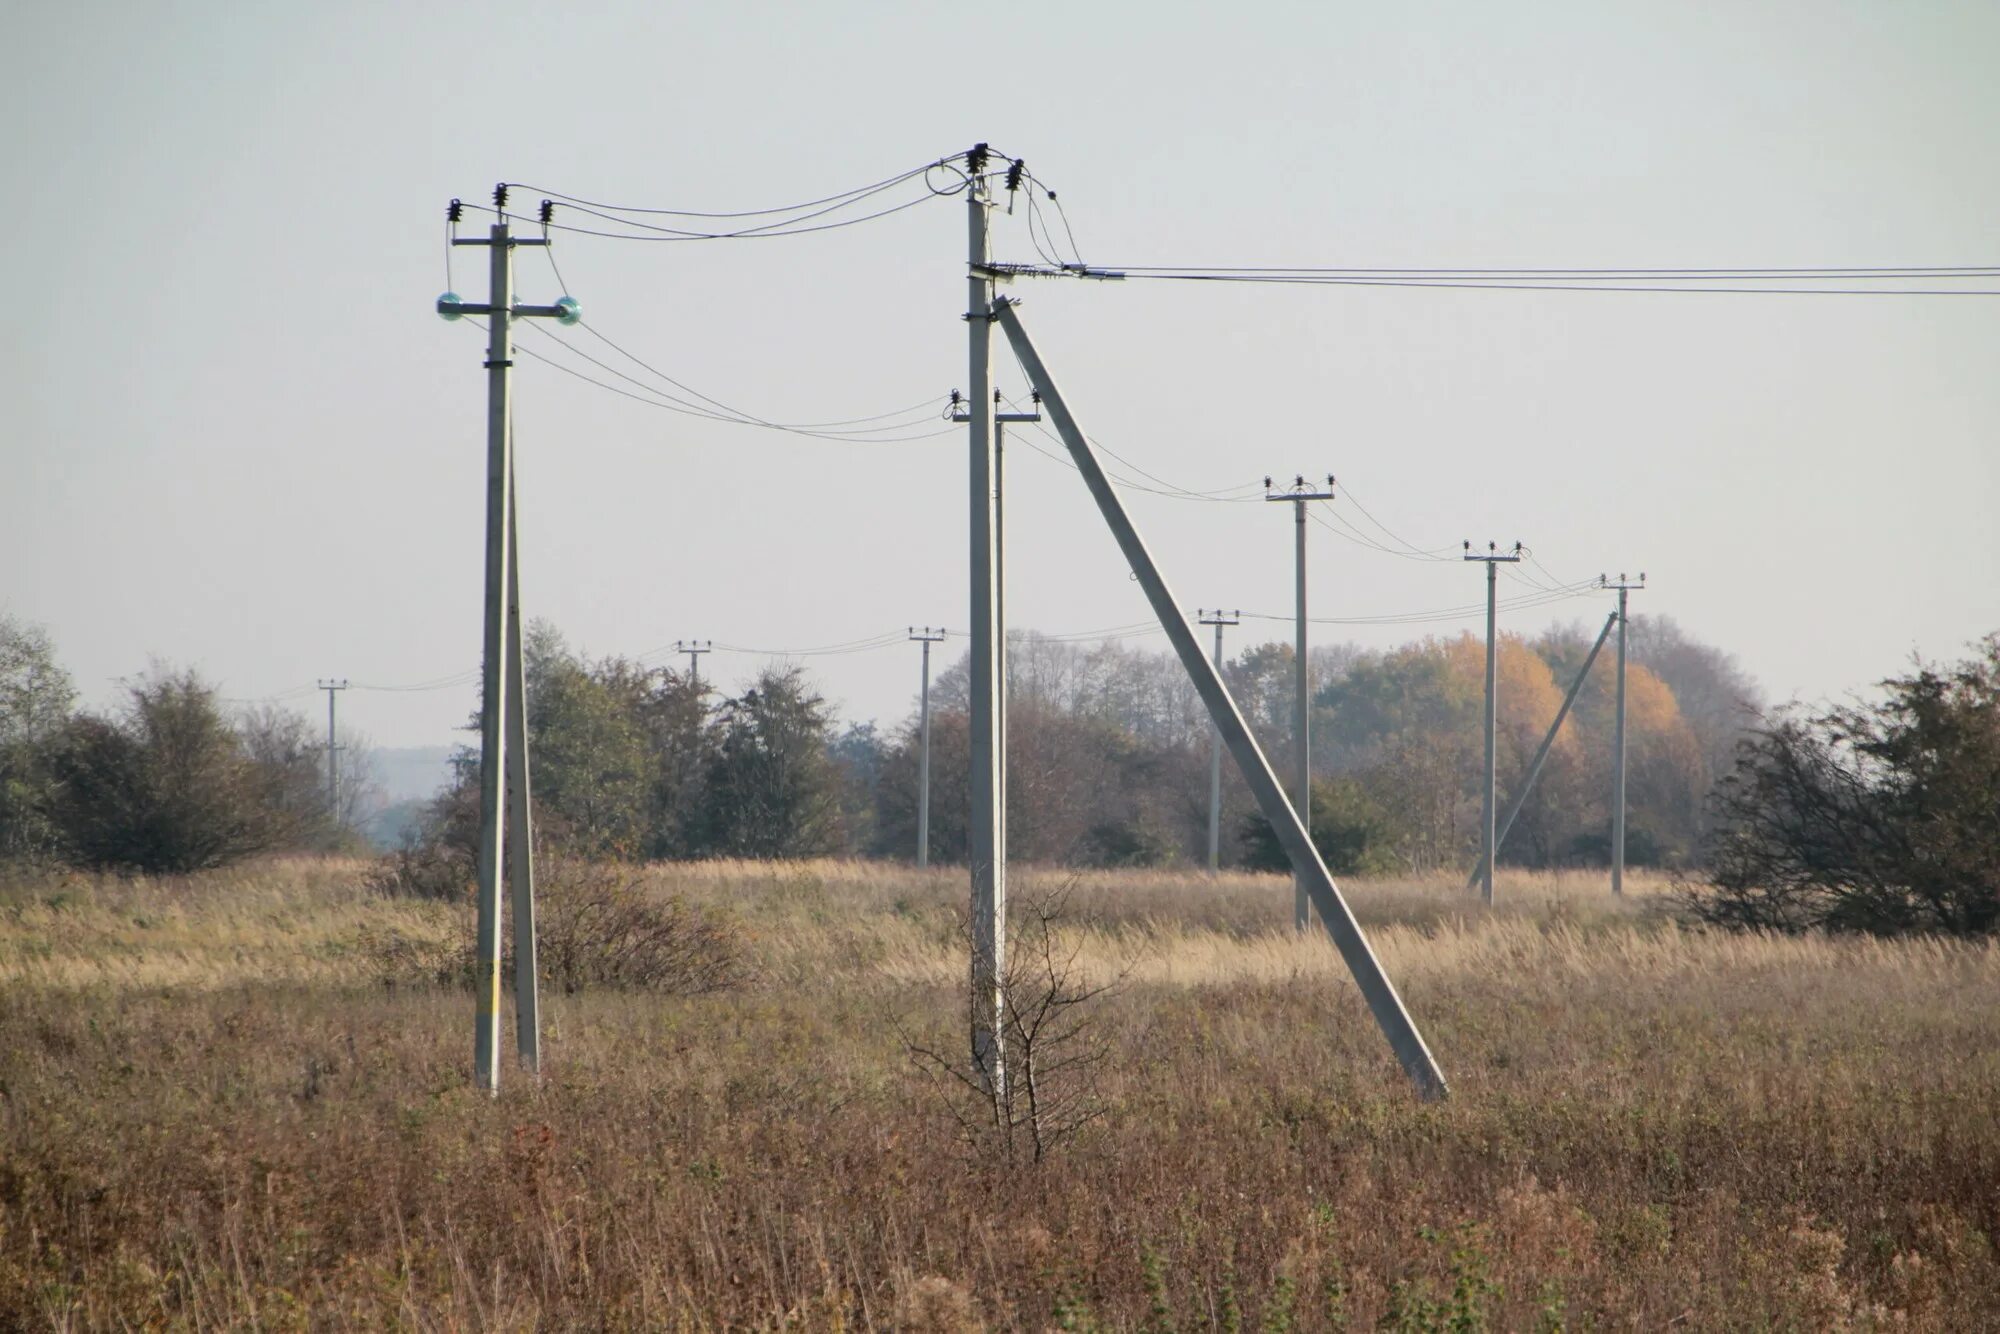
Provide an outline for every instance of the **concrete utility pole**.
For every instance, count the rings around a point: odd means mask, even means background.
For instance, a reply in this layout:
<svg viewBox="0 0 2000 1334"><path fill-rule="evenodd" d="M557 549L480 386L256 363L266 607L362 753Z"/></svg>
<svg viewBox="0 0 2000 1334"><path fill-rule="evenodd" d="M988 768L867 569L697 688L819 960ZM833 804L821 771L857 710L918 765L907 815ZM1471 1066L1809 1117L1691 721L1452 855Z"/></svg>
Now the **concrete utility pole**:
<svg viewBox="0 0 2000 1334"><path fill-rule="evenodd" d="M982 143L967 153L968 265L967 311L969 382L965 407L969 426L970 576L970 674L968 854L972 929L971 988L971 1057L995 1098L1005 1094L1005 1000L1006 856L1002 805L1004 736L1000 718L1004 640L996 576L995 437L991 352L995 274L990 265L989 217L992 201L986 171L992 155Z"/></svg>
<svg viewBox="0 0 2000 1334"><path fill-rule="evenodd" d="M1005 425L1009 423L1040 423L1039 394L1032 394L1034 409L1028 412L1002 412L1002 392L995 388L992 396L994 405L993 460L993 559L994 617L999 639L999 668L995 684L998 725L997 767L998 847L1006 848L1007 764L1007 707L1010 688L1005 607L1004 448ZM951 420L960 423L971 422L971 415L964 410L958 390L951 391Z"/></svg>
<svg viewBox="0 0 2000 1334"><path fill-rule="evenodd" d="M1646 588L1646 575L1642 572L1636 581L1630 581L1622 571L1615 582L1600 574L1599 587L1616 590L1618 594L1617 620L1618 632L1613 782L1612 873L1611 885L1614 896L1622 896L1626 841L1626 699L1628 632L1627 602L1629 592Z"/></svg>
<svg viewBox="0 0 2000 1334"><path fill-rule="evenodd" d="M1571 685L1559 710L1532 760L1519 790L1499 825L1495 838L1495 850L1502 848L1511 829L1533 788L1552 748L1553 744L1617 618L1615 613L1609 616ZM1483 855L1466 882L1467 891L1480 884L1489 863Z"/></svg>
<svg viewBox="0 0 2000 1334"><path fill-rule="evenodd" d="M931 756L929 691L930 677L930 648L933 643L942 642L946 636L944 629L925 626L921 630L910 626L908 638L921 644L920 735L920 755L917 866L922 869L928 866L929 853L930 765Z"/></svg>
<svg viewBox="0 0 2000 1334"><path fill-rule="evenodd" d="M350 688L346 679L334 680L318 681L318 688L327 693L328 714L327 729L327 786L329 810L337 827L342 824L340 800L338 754L339 748L336 742L336 692Z"/></svg>
<svg viewBox="0 0 2000 1334"><path fill-rule="evenodd" d="M1270 821L1295 871L1305 877L1312 902L1381 1029L1422 1098L1434 1100L1449 1096L1445 1078L1339 891L1215 667L1203 657L1196 636L1109 481L1087 437L1078 426L1027 333L1012 302L1000 302L995 314L1106 522L1181 661L1225 741L1264 817Z"/></svg>
<svg viewBox="0 0 2000 1334"><path fill-rule="evenodd" d="M1293 486L1273 491L1271 477L1264 478L1268 502L1291 502L1295 512L1295 593L1296 597L1294 718L1297 776L1295 798L1301 822L1310 838L1312 825L1310 739L1311 712L1308 655L1306 502L1334 499L1334 476L1328 473L1324 491L1304 481L1303 475L1296 475ZM1295 875L1295 931L1302 934L1308 926L1308 892L1304 876Z"/></svg>
<svg viewBox="0 0 2000 1334"><path fill-rule="evenodd" d="M542 201L543 237L513 237L506 210L508 189L503 183L494 190L495 219L486 238L461 238L454 235L462 205L454 199L447 214L454 227L452 246L488 246L490 295L487 303L468 303L450 291L439 297L435 309L448 321L471 314L488 316L488 388L482 677L480 834L478 846L477 951L475 963L475 1081L497 1095L499 1080L501 894L509 806L516 822L510 881L515 905L517 1044L525 1068L539 1069L538 1010L534 966L532 858L521 647L511 410L512 319L542 316L570 326L581 320L578 302L566 295L550 306L517 305L513 298L513 251L516 246L546 246L552 203Z"/></svg>
<svg viewBox="0 0 2000 1334"><path fill-rule="evenodd" d="M1221 731L1218 727L1212 734L1210 765L1210 788L1208 838L1208 866L1211 877L1219 872L1221 790L1221 763L1223 744ZM1223 666L1223 627L1240 625L1240 611L1225 612L1198 608L1199 624L1214 627L1213 665L1219 677Z"/></svg>
<svg viewBox="0 0 2000 1334"><path fill-rule="evenodd" d="M713 641L693 640L677 641L674 646L674 651L686 654L689 662L689 678L691 683L698 683L698 656L713 652Z"/></svg>
<svg viewBox="0 0 2000 1334"><path fill-rule="evenodd" d="M1467 540L1464 544L1464 560L1485 562L1487 591L1484 721L1484 760L1481 828L1483 869L1481 880L1483 902L1490 906L1494 897L1493 883L1496 842L1497 642L1496 637L1497 572L1500 563L1518 563L1521 559L1522 545L1517 541L1511 551L1503 553L1490 541L1488 553L1475 553Z"/></svg>

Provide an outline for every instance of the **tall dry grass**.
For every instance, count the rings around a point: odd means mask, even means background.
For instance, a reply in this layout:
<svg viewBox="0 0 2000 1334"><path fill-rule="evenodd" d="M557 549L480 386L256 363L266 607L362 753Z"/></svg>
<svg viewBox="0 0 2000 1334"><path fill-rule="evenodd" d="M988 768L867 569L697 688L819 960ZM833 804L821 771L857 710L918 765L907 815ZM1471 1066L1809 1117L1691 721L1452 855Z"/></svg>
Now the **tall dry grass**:
<svg viewBox="0 0 2000 1334"><path fill-rule="evenodd" d="M696 998L602 990L546 998L549 1068L539 1084L510 1070L498 1100L468 1089L470 998L398 977L390 939L453 941L462 908L368 897L357 863L281 862L185 882L23 879L0 884L0 1326L166 1326L1140 1328L1984 1328L2000 1321L1999 951L1984 945L1713 936L1683 928L1644 894L1613 905L1598 881L1502 877L1496 911L1470 906L1453 885L1354 884L1350 897L1455 1086L1445 1105L1416 1104L1329 946L1290 936L1290 885L1276 878L1126 873L1074 878L1072 941L1086 967L1130 972L1098 1019L1120 1056L1102 1080L1107 1117L1050 1163L1004 1170L968 1151L896 1035L960 1042L963 874L830 863L649 868L645 886L733 919L752 956L750 986ZM1011 887L1033 897L1073 878L1029 869Z"/></svg>

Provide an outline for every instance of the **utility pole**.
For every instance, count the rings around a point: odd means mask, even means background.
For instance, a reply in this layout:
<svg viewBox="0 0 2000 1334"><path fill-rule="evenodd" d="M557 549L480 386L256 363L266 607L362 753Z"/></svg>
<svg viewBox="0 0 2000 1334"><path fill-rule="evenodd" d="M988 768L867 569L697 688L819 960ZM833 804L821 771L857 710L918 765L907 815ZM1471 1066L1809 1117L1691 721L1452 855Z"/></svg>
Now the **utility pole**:
<svg viewBox="0 0 2000 1334"><path fill-rule="evenodd" d="M675 641L674 651L686 654L689 662L689 678L691 683L698 684L698 667L697 662L699 655L713 652L713 640L698 640Z"/></svg>
<svg viewBox="0 0 2000 1334"><path fill-rule="evenodd" d="M1223 744L1221 729L1213 728L1211 744L1208 840L1208 866L1211 877L1219 873L1221 789L1221 763ZM1223 667L1223 628L1240 624L1240 611L1225 612L1198 608L1199 624L1214 627L1213 665L1219 677Z"/></svg>
<svg viewBox="0 0 2000 1334"><path fill-rule="evenodd" d="M1505 841L1535 784L1564 722L1569 714L1596 659L1617 620L1614 612L1607 619L1567 692L1565 698L1529 766L1520 788L1506 814L1501 818L1495 838L1495 851L1504 846ZM1468 892L1481 883L1487 863L1483 857L1468 878L1465 888Z"/></svg>
<svg viewBox="0 0 2000 1334"><path fill-rule="evenodd" d="M908 638L921 644L920 735L920 755L917 865L920 869L928 866L929 847L930 765L931 756L929 691L930 677L930 648L933 643L942 642L947 635L943 629L926 626L921 629L910 627Z"/></svg>
<svg viewBox="0 0 2000 1334"><path fill-rule="evenodd" d="M1290 502L1295 510L1296 550L1295 704L1294 709L1297 774L1295 797L1300 822L1311 838L1310 688L1309 683L1306 548L1306 502L1334 499L1334 476L1327 473L1325 490L1305 482L1302 473L1289 488L1273 490L1271 477L1264 478L1267 502ZM1306 877L1295 872L1295 931L1302 934L1307 929L1309 902Z"/></svg>
<svg viewBox="0 0 2000 1334"><path fill-rule="evenodd" d="M995 438L991 353L995 274L990 262L989 218L993 200L985 172L992 156L984 143L966 153L968 242L967 311L969 382L965 405L969 428L970 641L969 800L968 854L972 927L971 988L971 1058L995 1100L1005 1097L1005 998L1006 856L1002 803L1004 735L1000 715L1004 642L996 577Z"/></svg>
<svg viewBox="0 0 2000 1334"><path fill-rule="evenodd" d="M328 809L337 827L342 821L339 792L338 746L336 740L336 693L350 687L347 679L333 680L318 681L318 688L327 693L328 714L327 727L327 777Z"/></svg>
<svg viewBox="0 0 2000 1334"><path fill-rule="evenodd" d="M998 847L1006 848L1007 762L1007 729L1006 718L1009 688L1006 617L1005 613L1004 440L1006 423L1040 423L1040 393L1032 394L1033 410L1028 412L1003 412L1001 390L993 390L993 552L994 619L998 638L999 668L995 684L998 725L997 769ZM951 391L951 420L957 423L971 422L958 390Z"/></svg>
<svg viewBox="0 0 2000 1334"><path fill-rule="evenodd" d="M1636 581L1630 581L1622 571L1615 582L1600 574L1599 587L1618 591L1617 619L1618 633L1613 783L1612 876L1611 886L1614 896L1622 896L1626 841L1626 726L1628 623L1627 605L1629 592L1646 588L1646 576L1643 571Z"/></svg>
<svg viewBox="0 0 2000 1334"><path fill-rule="evenodd" d="M516 304L513 289L513 253L516 246L546 246L553 204L544 200L540 212L545 234L538 238L512 236L507 210L507 185L494 190L495 219L486 238L456 236L462 205L454 199L448 209L452 246L488 246L490 295L487 303L468 303L450 291L437 298L436 312L449 322L470 314L488 316L488 375L482 679L480 833L478 847L477 949L474 984L476 1004L474 1063L475 1082L497 1095L499 1080L501 890L509 806L516 818L509 880L515 907L517 1046L524 1068L539 1071L539 1043L533 924L532 851L521 650L511 402L512 319L526 317L551 318L566 326L580 322L579 304L566 294L547 307Z"/></svg>
<svg viewBox="0 0 2000 1334"><path fill-rule="evenodd" d="M1487 553L1475 553L1467 540L1464 544L1464 560L1485 563L1487 592L1484 721L1484 760L1481 828L1483 869L1481 881L1483 903L1491 906L1494 896L1494 868L1496 845L1497 643L1496 638L1497 571L1500 563L1518 563L1521 559L1522 545L1517 541L1509 552L1500 552L1491 541Z"/></svg>

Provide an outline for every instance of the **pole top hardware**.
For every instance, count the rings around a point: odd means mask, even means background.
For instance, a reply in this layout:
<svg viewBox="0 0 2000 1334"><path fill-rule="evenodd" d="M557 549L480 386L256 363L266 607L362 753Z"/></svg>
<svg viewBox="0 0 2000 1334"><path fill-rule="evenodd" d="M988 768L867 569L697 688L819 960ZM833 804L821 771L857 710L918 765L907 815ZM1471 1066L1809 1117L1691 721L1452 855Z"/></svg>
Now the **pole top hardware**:
<svg viewBox="0 0 2000 1334"><path fill-rule="evenodd" d="M1323 490L1315 483L1309 483L1302 473L1295 475L1293 483L1285 486L1275 486L1271 476L1264 477L1263 482L1267 493L1265 499L1272 502L1285 501L1329 500L1335 498L1335 476L1331 473L1325 474L1325 485Z"/></svg>

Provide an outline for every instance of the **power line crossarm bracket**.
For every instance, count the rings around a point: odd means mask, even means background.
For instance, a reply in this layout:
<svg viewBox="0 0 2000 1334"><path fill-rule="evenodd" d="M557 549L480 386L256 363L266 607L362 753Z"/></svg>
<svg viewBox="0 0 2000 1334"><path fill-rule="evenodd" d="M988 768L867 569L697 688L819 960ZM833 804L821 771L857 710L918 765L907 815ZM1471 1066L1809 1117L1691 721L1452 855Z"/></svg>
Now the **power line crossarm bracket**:
<svg viewBox="0 0 2000 1334"><path fill-rule="evenodd" d="M1423 1098L1433 1101L1449 1095L1445 1078L1302 825L1214 667L1204 658L1194 633L1037 352L1011 300L995 301L998 319L1113 534L1258 803L1307 888L1314 905L1396 1055Z"/></svg>

